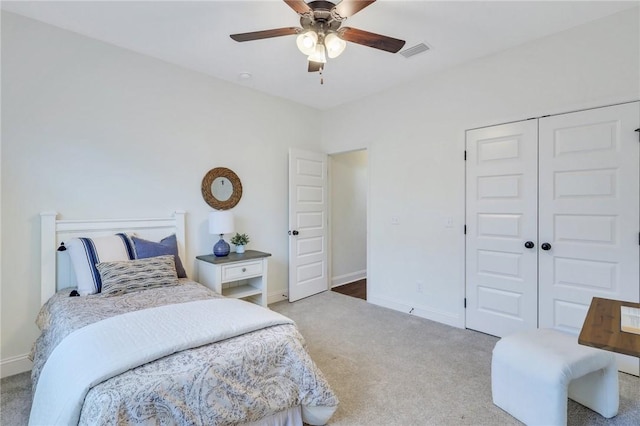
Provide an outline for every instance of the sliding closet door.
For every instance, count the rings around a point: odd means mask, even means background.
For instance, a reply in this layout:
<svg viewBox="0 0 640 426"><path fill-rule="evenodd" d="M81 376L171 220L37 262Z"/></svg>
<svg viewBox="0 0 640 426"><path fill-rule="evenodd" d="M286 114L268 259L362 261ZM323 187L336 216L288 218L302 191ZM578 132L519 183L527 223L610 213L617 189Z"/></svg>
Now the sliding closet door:
<svg viewBox="0 0 640 426"><path fill-rule="evenodd" d="M640 187L638 133L634 131L640 124L640 108L638 102L554 116L540 119L539 140L540 161L539 170L539 248L539 286L540 326L560 329L577 335L581 328L592 296L638 302L640 297L639 259ZM626 357L619 360L619 369L638 375L638 358Z"/></svg>
<svg viewBox="0 0 640 426"><path fill-rule="evenodd" d="M466 198L466 223L467 227L466 244L466 327L497 336L503 336L519 330L536 329L537 323L537 120L520 122L467 131Z"/></svg>

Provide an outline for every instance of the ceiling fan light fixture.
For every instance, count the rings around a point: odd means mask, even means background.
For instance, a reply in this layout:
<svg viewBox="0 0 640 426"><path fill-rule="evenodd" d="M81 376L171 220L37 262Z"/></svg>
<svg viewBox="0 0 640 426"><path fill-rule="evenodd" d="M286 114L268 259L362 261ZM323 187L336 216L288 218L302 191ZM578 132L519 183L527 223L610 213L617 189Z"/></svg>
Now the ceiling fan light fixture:
<svg viewBox="0 0 640 426"><path fill-rule="evenodd" d="M318 35L313 31L309 30L302 33L297 36L296 43L298 48L303 54L308 55L312 55L316 50L317 43L318 39Z"/></svg>
<svg viewBox="0 0 640 426"><path fill-rule="evenodd" d="M404 47L405 41L391 37L366 31L351 27L342 27L343 21L373 4L377 0L284 0L287 6L291 8L299 17L300 27L288 27L234 34L230 34L231 39L240 42L273 38L276 37L296 35L296 44L298 48L308 59L308 72L315 72L322 71L327 60L327 56L332 59L341 55L349 42L392 53L397 53Z"/></svg>
<svg viewBox="0 0 640 426"><path fill-rule="evenodd" d="M321 63L326 63L325 47L323 44L319 43L318 45L317 43L315 50L308 58L309 61Z"/></svg>
<svg viewBox="0 0 640 426"><path fill-rule="evenodd" d="M346 46L346 42L342 39L335 33L330 33L326 35L324 43L326 47L328 57L333 59L337 57L345 50Z"/></svg>

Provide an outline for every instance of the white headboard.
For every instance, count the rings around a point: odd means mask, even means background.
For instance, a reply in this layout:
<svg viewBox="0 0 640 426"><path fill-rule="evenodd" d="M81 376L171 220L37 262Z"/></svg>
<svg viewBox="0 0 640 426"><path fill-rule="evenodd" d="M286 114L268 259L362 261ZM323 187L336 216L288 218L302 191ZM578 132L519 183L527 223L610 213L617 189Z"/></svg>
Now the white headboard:
<svg viewBox="0 0 640 426"><path fill-rule="evenodd" d="M63 251L57 250L61 243L75 237L96 237L115 234L119 232L134 233L141 238L157 241L175 232L178 245L179 255L187 268L187 262L185 262L185 211L176 211L170 218L119 219L93 220L58 220L56 212L41 212L41 303L43 304L57 291L64 288L76 286L75 277L68 255Z"/></svg>

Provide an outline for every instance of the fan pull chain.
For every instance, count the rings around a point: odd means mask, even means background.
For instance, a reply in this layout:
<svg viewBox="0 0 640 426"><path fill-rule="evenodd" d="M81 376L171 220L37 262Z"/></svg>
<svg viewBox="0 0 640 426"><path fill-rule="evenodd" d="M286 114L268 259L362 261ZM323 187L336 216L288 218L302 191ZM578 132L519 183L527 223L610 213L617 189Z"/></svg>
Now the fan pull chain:
<svg viewBox="0 0 640 426"><path fill-rule="evenodd" d="M323 67L322 65L319 69L320 80L320 84L323 85L323 77L322 72L323 74Z"/></svg>

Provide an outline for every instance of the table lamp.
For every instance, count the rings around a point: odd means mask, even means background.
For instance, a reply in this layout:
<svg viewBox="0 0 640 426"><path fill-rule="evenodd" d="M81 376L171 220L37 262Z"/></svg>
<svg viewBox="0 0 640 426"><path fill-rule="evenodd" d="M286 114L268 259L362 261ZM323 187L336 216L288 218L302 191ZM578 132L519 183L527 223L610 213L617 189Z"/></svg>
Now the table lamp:
<svg viewBox="0 0 640 426"><path fill-rule="evenodd" d="M218 257L223 257L228 255L230 251L230 246L224 239L224 234L234 232L234 218L232 213L227 210L220 210L209 213L209 230L210 234L216 234L220 236L219 240L213 247L213 254Z"/></svg>

